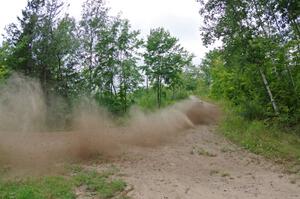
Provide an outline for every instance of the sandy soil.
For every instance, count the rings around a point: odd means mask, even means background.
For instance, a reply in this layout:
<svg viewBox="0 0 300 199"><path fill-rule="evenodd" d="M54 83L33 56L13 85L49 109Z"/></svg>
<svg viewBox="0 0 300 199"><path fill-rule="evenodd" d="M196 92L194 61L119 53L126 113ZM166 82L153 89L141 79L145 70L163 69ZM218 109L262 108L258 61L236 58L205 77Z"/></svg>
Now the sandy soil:
<svg viewBox="0 0 300 199"><path fill-rule="evenodd" d="M129 185L129 189L132 188L127 195L135 199L202 199L241 199L259 198L264 199L291 199L300 198L300 182L290 183L297 176L285 175L279 167L265 160L261 157L250 153L243 150L229 142L219 134L215 133L212 127L206 126L199 126L185 132L185 134L165 145L153 148L137 147L130 147L130 151L123 155L123 160L118 160L114 163L121 171L120 175ZM103 166L98 166L99 170L103 169Z"/></svg>

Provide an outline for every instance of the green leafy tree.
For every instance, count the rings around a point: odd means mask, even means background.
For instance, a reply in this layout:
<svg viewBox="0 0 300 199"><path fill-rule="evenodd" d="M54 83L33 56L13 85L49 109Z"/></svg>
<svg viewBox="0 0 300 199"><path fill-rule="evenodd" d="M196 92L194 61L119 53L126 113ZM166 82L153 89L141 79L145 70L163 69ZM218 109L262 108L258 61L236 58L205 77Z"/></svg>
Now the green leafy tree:
<svg viewBox="0 0 300 199"><path fill-rule="evenodd" d="M67 15L59 21L56 28L53 33L53 51L55 58L56 66L54 71L56 75L55 76L55 90L61 95L65 97L70 97L78 95L78 80L80 79L79 74L77 68L79 66L78 55L79 47L80 43L77 37L77 33L75 20Z"/></svg>
<svg viewBox="0 0 300 199"><path fill-rule="evenodd" d="M126 112L127 108L132 102L133 99L129 99L130 94L131 94L137 89L139 84L141 81L141 75L137 63L139 59L138 55L139 55L138 51L143 43L143 41L137 37L140 35L139 31L132 31L128 20L121 20L120 22L119 35L117 39L118 48L119 80L119 94L122 106L123 111Z"/></svg>
<svg viewBox="0 0 300 199"><path fill-rule="evenodd" d="M98 96L107 103L119 108L116 109L121 109L125 112L131 103L131 99L129 99L130 94L137 88L140 81L140 73L137 65L138 57L138 50L143 42L138 38L139 32L137 31L132 31L128 20L124 20L117 17L111 21L111 23L107 29L103 29L101 33L102 37L97 44L97 57L100 64L95 69L95 78L98 84Z"/></svg>
<svg viewBox="0 0 300 199"><path fill-rule="evenodd" d="M76 55L78 48L78 41L76 35L76 25L75 20L69 17L63 11L65 7L63 2L59 0L30 0L25 8L22 12L22 16L18 18L18 23L12 24L8 27L1 55L1 64L10 70L35 78L39 80L44 94L47 106L47 120L48 124L54 123L53 120L64 120L64 110L59 110L55 107L53 97L57 95L62 96L63 100L70 101L74 95L78 95L77 81L79 74L77 70L78 66ZM63 109L68 109L67 104Z"/></svg>
<svg viewBox="0 0 300 199"><path fill-rule="evenodd" d="M7 66L6 67L6 63L7 57L10 55L7 53L10 53L9 45L5 42L0 47L0 82L4 80L8 75L9 74L9 70Z"/></svg>
<svg viewBox="0 0 300 199"><path fill-rule="evenodd" d="M71 90L71 86L74 86L74 78L76 73L75 66L76 68L75 54L78 48L78 41L76 37L76 25L75 20L65 15L62 19L64 6L63 2L59 0L30 0L22 12L22 16L18 18L18 23L10 25L7 30L5 45L3 49L5 49L5 59L2 63L13 70L38 79L40 80L46 96L53 91L67 97Z"/></svg>
<svg viewBox="0 0 300 199"><path fill-rule="evenodd" d="M18 24L11 24L7 27L5 38L7 47L6 49L10 51L7 56L5 61L7 66L13 70L23 73L26 75L36 77L38 69L37 65L37 61L34 57L33 49L35 44L35 38L37 38L37 31L39 20L41 16L42 9L45 5L45 1L41 0L33 0L28 2L26 8L22 12L22 17L18 17Z"/></svg>
<svg viewBox="0 0 300 199"><path fill-rule="evenodd" d="M81 46L80 57L82 61L81 63L83 66L86 81L86 86L89 92L93 92L97 84L94 80L94 75L95 69L99 64L97 56L96 57L97 52L96 48L98 41L102 39L102 32L107 28L109 19L108 14L108 9L105 5L105 2L102 0L86 0L81 8L83 8L82 13L82 18L80 22L79 33Z"/></svg>
<svg viewBox="0 0 300 199"><path fill-rule="evenodd" d="M176 88L181 84L181 80L180 75L182 72L184 66L191 64L192 58L193 56L189 54L185 49L178 44L178 39L171 36L169 32L162 28L159 28L151 30L145 45L146 51L143 56L144 56L144 61L146 65L142 68L149 79L152 85L155 87L157 95L157 103L159 108L161 106L162 96L162 91L164 86L168 86L175 92Z"/></svg>
<svg viewBox="0 0 300 199"><path fill-rule="evenodd" d="M210 0L208 1L201 1L201 8L200 13L203 17L204 21L201 31L203 38L203 42L207 45L211 44L218 39L222 40L223 44L222 58L224 62L224 67L219 71L219 75L223 72L231 77L225 82L219 82L220 89L226 86L233 88L232 95L228 98L236 104L242 106L245 113L250 112L253 117L253 110L258 110L257 117L262 117L279 116L280 120L288 122L297 121L299 118L299 94L296 79L299 73L299 45L298 24L296 23L299 19L299 4L295 1L272 1L254 0L250 1L242 0L229 1L217 0ZM209 73L213 71L209 69L210 63L203 66L207 79L212 85L219 81L215 77L221 78L220 76L214 76ZM214 71L214 75L218 74L218 71ZM213 64L210 65L214 68Z"/></svg>

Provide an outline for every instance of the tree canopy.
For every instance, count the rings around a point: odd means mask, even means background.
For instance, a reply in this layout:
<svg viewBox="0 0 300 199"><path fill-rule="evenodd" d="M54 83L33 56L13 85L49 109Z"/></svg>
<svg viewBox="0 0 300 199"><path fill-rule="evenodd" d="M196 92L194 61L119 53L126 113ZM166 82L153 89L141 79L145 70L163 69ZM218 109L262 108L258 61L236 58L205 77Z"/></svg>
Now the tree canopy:
<svg viewBox="0 0 300 199"><path fill-rule="evenodd" d="M7 27L4 41L0 49L0 78L3 79L16 72L39 80L46 99L50 105L53 95L59 95L71 103L75 99L84 96L88 96L115 113L125 113L131 105L137 101L135 92L141 92L146 86L144 79L148 79L151 85L147 85L147 90L157 89L157 103L160 107L162 93L166 94L169 90L175 95L176 89L182 86L184 68L192 65L192 55L185 50L179 43L178 39L174 37L166 30L162 28L152 29L146 41L142 38L138 30L133 30L128 20L118 16L110 15L109 9L103 0L86 0L82 5L82 18L78 21L66 14L67 6L62 0L28 0L27 6L23 10L16 23L11 24Z"/></svg>
<svg viewBox="0 0 300 199"><path fill-rule="evenodd" d="M251 1L241 0L224 1L222 0L210 0L208 1L200 1L201 7L200 13L203 18L203 25L201 29L204 44L208 45L213 43L217 40L221 40L223 44L222 48L211 52L207 55L202 64L206 75L206 80L211 86L213 95L217 97L224 97L243 107L244 114L251 118L260 118L279 117L282 122L295 123L300 120L299 93L299 77L300 37L299 33L300 11L300 5L298 1L288 1L282 0L278 1L252 0Z"/></svg>

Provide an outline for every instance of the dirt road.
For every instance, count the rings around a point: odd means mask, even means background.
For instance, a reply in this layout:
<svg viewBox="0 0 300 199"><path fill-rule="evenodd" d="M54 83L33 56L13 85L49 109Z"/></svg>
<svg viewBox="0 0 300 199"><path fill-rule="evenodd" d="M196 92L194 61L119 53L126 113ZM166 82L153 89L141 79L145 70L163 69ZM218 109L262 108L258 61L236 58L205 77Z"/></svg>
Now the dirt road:
<svg viewBox="0 0 300 199"><path fill-rule="evenodd" d="M183 135L163 146L153 148L137 147L132 148L124 155L122 161L119 160L114 163L120 170L120 175L133 189L127 195L136 199L200 199L242 199L254 198L269 199L293 199L300 198L300 182L293 183L294 176L283 174L279 166L276 166L259 156L249 153L230 143L220 135L214 132L213 128L208 126L199 126L185 132Z"/></svg>
<svg viewBox="0 0 300 199"><path fill-rule="evenodd" d="M216 133L212 125L218 121L219 113L217 106L202 101L192 95L190 98L155 112L145 113L139 110L131 110L131 117L124 126L115 124L113 118L109 117L93 103L83 107L91 108L82 108L74 113L74 126L72 132L58 133L35 133L35 131L25 131L21 134L9 121L3 120L0 126L13 127L1 131L0 150L2 165L9 165L11 169L24 171L28 169L36 171L49 169L58 163L82 160L86 166L90 166L85 160L97 154L105 156L112 156L108 165L96 163L93 167L100 170L113 164L120 169L119 175L129 184L128 196L137 199L202 199L241 199L253 198L270 199L289 199L300 198L300 179L283 173L279 166L273 164L230 143L221 135ZM36 120L32 117L28 124ZM5 133L9 130L15 133ZM37 112L35 116L41 115Z"/></svg>

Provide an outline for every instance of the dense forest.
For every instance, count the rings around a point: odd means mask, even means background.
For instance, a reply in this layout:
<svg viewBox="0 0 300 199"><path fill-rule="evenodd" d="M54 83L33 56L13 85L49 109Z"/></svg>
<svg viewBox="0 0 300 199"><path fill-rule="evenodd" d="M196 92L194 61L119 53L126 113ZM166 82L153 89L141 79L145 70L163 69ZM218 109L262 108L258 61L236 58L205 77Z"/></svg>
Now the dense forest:
<svg viewBox="0 0 300 199"><path fill-rule="evenodd" d="M192 94L205 96L215 100L226 100L239 109L239 113L245 118L251 120L263 120L269 123L276 123L289 127L297 125L300 119L300 70L299 65L300 53L300 2L295 0L274 0L270 1L258 0L235 0L231 1L217 0L199 1L201 8L199 14L203 21L200 31L204 43L207 47L217 41L221 41L223 46L207 53L200 66L195 66L192 61L193 55L184 49L177 38L172 36L169 31L161 27L152 29L146 38L142 38L138 30L133 30L129 21L119 16L112 16L104 0L87 0L83 3L81 20L77 21L65 12L67 5L61 0L30 0L18 18L18 22L7 26L4 40L0 49L0 77L3 85L8 77L15 72L39 80L46 99L50 107L52 96L61 96L71 108L74 101L84 96L94 99L102 106L106 107L115 114L125 114L131 105L136 104L148 108L160 107Z"/></svg>
<svg viewBox="0 0 300 199"><path fill-rule="evenodd" d="M129 21L119 16L111 16L108 8L103 0L88 0L83 3L81 20L77 21L65 12L67 5L61 0L30 0L18 18L18 22L8 25L6 29L5 38L0 50L0 76L2 80L15 73L37 79L40 83L49 107L54 96L61 96L70 107L74 101L84 96L94 99L102 106L106 107L115 114L124 114L130 105L140 103L149 108L160 107L172 99L178 99L187 96L190 91L196 89L197 81L196 77L198 72L192 62L193 55L185 50L179 43L178 39L172 36L169 31L161 27L151 29L147 38L142 38L139 31L132 29Z"/></svg>
<svg viewBox="0 0 300 199"><path fill-rule="evenodd" d="M222 48L210 52L203 61L202 66L206 83L210 86L212 96L216 98L224 98L239 106L243 115L249 119L266 119L279 122L285 125L293 125L299 123L300 115L300 65L300 3L296 0L253 0L249 1L245 0L224 1L220 0L211 0L207 1L201 1L201 8L200 13L204 20L204 24L201 28L204 43L208 45L217 40L221 40L223 44Z"/></svg>

